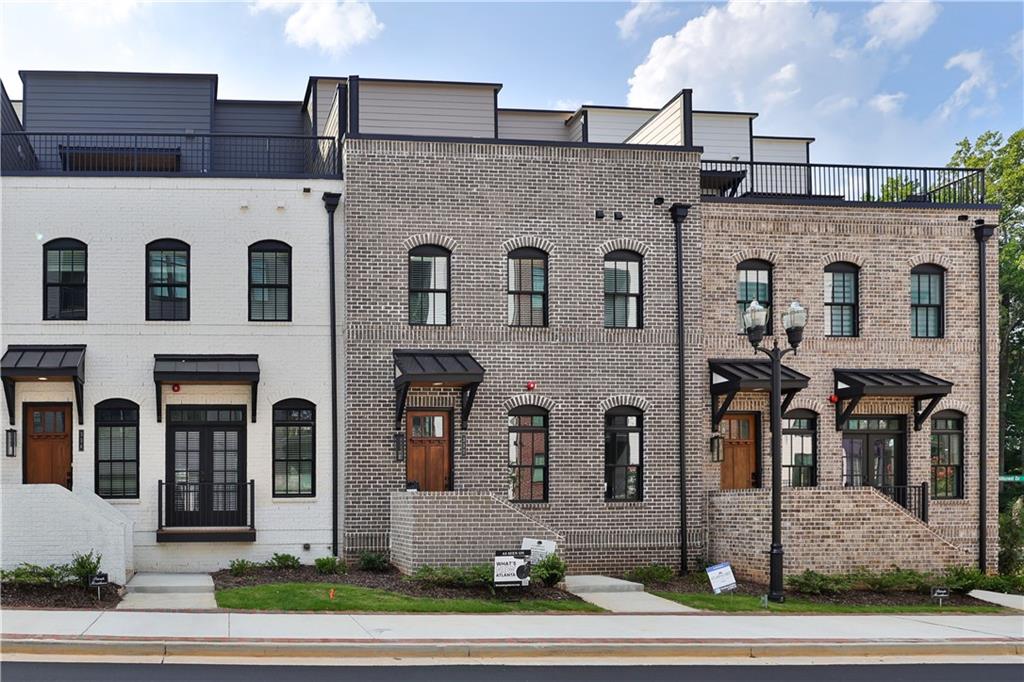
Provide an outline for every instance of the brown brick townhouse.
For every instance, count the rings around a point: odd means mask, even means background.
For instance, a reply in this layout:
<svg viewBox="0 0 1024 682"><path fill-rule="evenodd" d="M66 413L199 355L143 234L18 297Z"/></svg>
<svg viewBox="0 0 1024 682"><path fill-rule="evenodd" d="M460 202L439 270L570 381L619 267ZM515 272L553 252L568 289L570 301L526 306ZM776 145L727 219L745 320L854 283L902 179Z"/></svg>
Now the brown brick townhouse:
<svg viewBox="0 0 1024 682"><path fill-rule="evenodd" d="M216 100L216 76L206 77L208 127L156 118L146 106L151 92L194 85L197 75L25 72L25 100L4 103L4 237L31 229L41 206L72 184L81 207L117 181L128 207L170 189L183 192L154 237L173 237L174 213L219 223L217 248L248 249L249 321L194 337L187 321L162 328L160 350L127 363L153 390L105 389L117 372L102 370L87 382L73 367L43 368L24 354L76 342L84 359L104 352L86 322L73 329L39 320L37 309L5 315L4 398L23 441L38 376L66 381L67 431L103 429L99 401L125 397L137 409L117 415L139 430L134 483L144 507L124 507L140 557L135 563L219 564L229 557L302 550L303 541L344 554L386 549L398 567L479 562L530 537L555 539L574 572L611 571L653 562L693 568L706 561L731 561L739 574L766 577L771 473L768 366L747 341L738 315L753 299L770 308L769 340L785 341L778 312L797 299L810 310L803 343L785 362L782 438L783 526L786 570L995 565L997 387L990 358L996 356L996 246L987 242L998 208L983 203L984 174L972 169L874 167L810 163L811 138L754 136L757 113L694 110L688 89L657 110L587 105L574 112L499 108L500 84L312 77L302 101L270 103ZM101 441L74 449L75 473L54 481L29 480L23 467L49 455L20 447L6 464L5 487L50 481L109 498ZM217 419L231 421L240 465L228 474L229 504L195 492L226 479L198 435L194 471L168 433L218 431ZM4 302L39 280L39 243L4 249ZM101 132L75 108L89 92L138 119L123 135ZM193 311L204 302L201 248L187 250ZM289 265L268 282L265 259L253 266L252 248ZM227 205L189 206L204 188L216 188ZM88 268L102 262L104 244L88 244ZM72 219L53 236L81 241ZM26 282L8 283L8 254ZM103 291L89 291L89 313L104 304ZM221 412L187 410L190 403L216 405ZM263 333L258 344L238 340L244 333Z"/></svg>

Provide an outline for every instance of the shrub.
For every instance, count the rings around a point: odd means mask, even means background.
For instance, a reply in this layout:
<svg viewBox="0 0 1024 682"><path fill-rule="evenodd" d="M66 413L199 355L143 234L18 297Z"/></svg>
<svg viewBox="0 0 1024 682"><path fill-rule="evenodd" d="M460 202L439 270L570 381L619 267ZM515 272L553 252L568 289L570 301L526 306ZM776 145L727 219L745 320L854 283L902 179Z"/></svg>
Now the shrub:
<svg viewBox="0 0 1024 682"><path fill-rule="evenodd" d="M877 573L862 569L846 576L852 584L870 590L879 592L910 591L927 592L932 585L936 584L936 579L932 574L919 572L911 569L900 569L895 567L890 570Z"/></svg>
<svg viewBox="0 0 1024 682"><path fill-rule="evenodd" d="M645 584L652 583L662 583L671 581L675 574L672 568L663 564L649 564L651 565L637 567L631 570L626 574L626 578L631 581Z"/></svg>
<svg viewBox="0 0 1024 682"><path fill-rule="evenodd" d="M335 556L326 556L315 559L314 562L317 572L321 574L329 575L346 573L348 568L345 562Z"/></svg>
<svg viewBox="0 0 1024 682"><path fill-rule="evenodd" d="M787 585L793 590L807 594L836 594L850 590L853 582L849 575L826 575L810 570L806 570L802 573L788 576L786 580Z"/></svg>
<svg viewBox="0 0 1024 682"><path fill-rule="evenodd" d="M238 577L252 572L260 565L255 562L240 558L229 561L229 572L234 576Z"/></svg>
<svg viewBox="0 0 1024 682"><path fill-rule="evenodd" d="M1020 497L1006 505L1006 510L999 515L999 552L998 559L1000 572L1005 575L1018 575L1024 572L1024 497Z"/></svg>
<svg viewBox="0 0 1024 682"><path fill-rule="evenodd" d="M463 588L472 587L491 586L493 579L493 566L485 563L475 565L465 568L446 566L422 566L413 573L411 580L426 585L442 587L459 587Z"/></svg>
<svg viewBox="0 0 1024 682"><path fill-rule="evenodd" d="M53 588L63 587L75 581L75 577L72 572L71 566L67 564L59 564L42 566L28 563L23 563L10 571L4 573L4 581L19 585L47 585Z"/></svg>
<svg viewBox="0 0 1024 682"><path fill-rule="evenodd" d="M84 587L88 587L90 580L99 571L102 557L101 553L94 556L92 550L86 554L74 554L73 559L70 565L70 572L79 583Z"/></svg>
<svg viewBox="0 0 1024 682"><path fill-rule="evenodd" d="M944 575L944 584L954 591L961 592L969 592L974 589L1017 594L1024 592L1024 575L985 575L979 569L972 567L950 567Z"/></svg>
<svg viewBox="0 0 1024 682"><path fill-rule="evenodd" d="M531 578L541 581L545 586L552 587L556 585L563 580L567 572L567 566L564 560L554 554L550 554L531 566Z"/></svg>
<svg viewBox="0 0 1024 682"><path fill-rule="evenodd" d="M266 564L268 567L279 570L290 569L297 569L301 567L301 562L299 558L290 554L286 554L274 553L271 558Z"/></svg>
<svg viewBox="0 0 1024 682"><path fill-rule="evenodd" d="M388 571L390 567L390 563L388 558L385 554L376 552L364 552L360 555L359 564L361 569L365 571L374 572L384 572Z"/></svg>

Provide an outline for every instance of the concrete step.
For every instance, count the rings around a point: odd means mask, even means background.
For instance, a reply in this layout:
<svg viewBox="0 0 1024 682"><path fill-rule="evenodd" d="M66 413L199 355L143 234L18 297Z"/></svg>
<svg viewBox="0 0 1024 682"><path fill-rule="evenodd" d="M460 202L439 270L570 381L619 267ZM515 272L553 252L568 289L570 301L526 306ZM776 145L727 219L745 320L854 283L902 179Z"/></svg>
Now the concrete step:
<svg viewBox="0 0 1024 682"><path fill-rule="evenodd" d="M214 590L214 584L211 576L207 574L175 573L136 573L128 582L126 586L126 593L148 593L152 594L169 593L183 594L206 593L212 594Z"/></svg>
<svg viewBox="0 0 1024 682"><path fill-rule="evenodd" d="M174 610L197 609L208 610L217 608L214 594L205 592L169 593L130 592L126 594L116 608L122 610Z"/></svg>
<svg viewBox="0 0 1024 682"><path fill-rule="evenodd" d="M601 593L644 592L644 586L640 583L632 582L620 579L597 575L577 575L565 577L566 590L572 594Z"/></svg>
<svg viewBox="0 0 1024 682"><path fill-rule="evenodd" d="M613 613L674 613L695 612L699 610L644 592L628 591L630 592L586 592L578 595L581 599Z"/></svg>

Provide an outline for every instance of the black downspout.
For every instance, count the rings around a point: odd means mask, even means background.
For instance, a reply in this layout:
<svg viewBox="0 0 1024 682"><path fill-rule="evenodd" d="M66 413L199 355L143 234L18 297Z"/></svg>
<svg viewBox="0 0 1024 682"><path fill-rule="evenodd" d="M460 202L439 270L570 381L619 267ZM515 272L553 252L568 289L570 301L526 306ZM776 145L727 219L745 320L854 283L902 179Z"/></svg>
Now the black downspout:
<svg viewBox="0 0 1024 682"><path fill-rule="evenodd" d="M337 354L336 298L335 277L335 240L334 217L341 198L339 193L325 192L322 197L328 217L329 259L330 340L331 393L332 473L331 477L332 483L331 495L332 503L332 553L336 556L340 556L338 541L339 530L338 517L338 486L339 482L338 449L338 399Z"/></svg>
<svg viewBox="0 0 1024 682"><path fill-rule="evenodd" d="M677 308L677 382L679 462L680 526L680 573L685 575L688 571L687 522L686 448L686 430L685 417L686 413L685 394L685 349L683 247L682 225L690 208L690 204L674 203L669 210L675 229L675 256Z"/></svg>
<svg viewBox="0 0 1024 682"><path fill-rule="evenodd" d="M980 351L979 366L979 477L979 549L978 566L982 573L987 572L987 397L987 373L988 369L987 336L987 243L994 233L996 227L985 224L983 218L975 221L974 235L978 245L979 337Z"/></svg>

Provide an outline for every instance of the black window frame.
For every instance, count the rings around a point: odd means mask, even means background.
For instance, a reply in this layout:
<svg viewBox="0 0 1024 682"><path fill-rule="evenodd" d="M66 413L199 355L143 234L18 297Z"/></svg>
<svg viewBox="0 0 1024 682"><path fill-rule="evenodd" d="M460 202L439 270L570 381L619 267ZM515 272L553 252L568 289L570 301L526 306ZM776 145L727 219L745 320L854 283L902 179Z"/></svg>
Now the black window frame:
<svg viewBox="0 0 1024 682"><path fill-rule="evenodd" d="M930 495L933 500L947 500L964 499L965 491L965 467L966 455L965 451L966 443L965 433L966 415L956 410L946 410L934 414L931 419L930 450ZM959 452L960 460L958 464L936 463L936 439L959 437ZM957 488L952 495L947 494L939 495L939 487L937 483L937 473L938 469L957 470ZM949 422L952 421L959 422L958 428L950 428L937 426L939 422Z"/></svg>
<svg viewBox="0 0 1024 682"><path fill-rule="evenodd" d="M766 335L773 335L773 320L775 313L773 306L774 293L773 288L773 264L767 260L759 259L746 259L737 264L735 281L736 291L737 324L740 328L737 333L745 335L747 330L743 326L743 312L753 299L741 299L739 295L742 273L767 271L767 301L758 299L759 303L767 309L768 313L766 324Z"/></svg>
<svg viewBox="0 0 1024 682"><path fill-rule="evenodd" d="M452 272L452 251L442 246L434 244L426 244L414 247L407 253L407 318L409 326L419 326L434 327L451 326ZM435 258L442 257L446 259L446 272L445 279L447 287L443 289L414 287L412 262L414 257L428 257ZM414 294L444 294L445 300L445 323L414 321L412 315L413 310L412 299Z"/></svg>
<svg viewBox="0 0 1024 682"><path fill-rule="evenodd" d="M510 501L514 503L545 503L549 501L550 441L550 416L549 411L539 406L531 405L526 405L511 409L507 414L508 433L542 433L544 441L543 464L540 468L534 463L526 465L517 463L513 464L511 460L507 460L510 482ZM533 475L539 468L543 473L543 487L542 498L521 498L511 492L521 490L520 479L521 472L525 470L529 473L532 492ZM526 416L531 417L543 416L543 426L512 424L513 419Z"/></svg>
<svg viewBox="0 0 1024 682"><path fill-rule="evenodd" d="M855 264L843 261L828 264L824 269L824 273L831 274L853 274L853 302L834 302L835 292L834 282L830 288L826 288L826 294L824 304L825 319L831 321L829 332L825 334L826 337L843 338L854 338L859 336L860 329L859 322L859 276L860 268ZM836 333L832 313L833 309L850 310L852 317L852 329L850 334Z"/></svg>
<svg viewBox="0 0 1024 682"><path fill-rule="evenodd" d="M609 329L643 329L644 258L641 254L630 250L616 250L608 253L604 256L602 272L603 280L604 304L604 328ZM634 263L638 263L637 272L637 293L609 291L607 273L609 263ZM609 300L621 299L627 300L627 315L625 324L615 324L614 313L612 323L610 325L607 317ZM628 302L631 298L636 301L636 325L628 325Z"/></svg>
<svg viewBox="0 0 1024 682"><path fill-rule="evenodd" d="M146 321L171 321L175 322L190 321L191 313L191 254L190 245L184 241L172 238L165 238L152 241L146 245L145 253L146 303ZM182 286L179 282L169 285L165 283L154 283L152 279L151 264L151 254L155 251L185 251L185 268L186 280L184 284L186 292L185 305L185 314L184 318L170 317L156 317L151 309L151 289L161 287L169 288Z"/></svg>
<svg viewBox="0 0 1024 682"><path fill-rule="evenodd" d="M643 502L644 496L644 411L638 408L627 406L617 406L606 411L604 417L604 433L605 437L604 464L605 501L611 503ZM628 463L624 465L609 463L609 448L614 441L613 437L621 434L638 433L639 453L638 464L632 465ZM627 469L626 489L628 493L628 469L636 466L636 486L634 495L615 496L613 488L614 482L614 470L619 469ZM611 422L617 417L637 417L637 426L617 425Z"/></svg>
<svg viewBox="0 0 1024 682"><path fill-rule="evenodd" d="M930 262L913 267L910 272L910 338L944 338L945 328L945 305L946 269ZM913 294L915 276L938 276L939 303L914 303ZM917 333L921 328L916 323L918 311L927 311L932 309L937 310L938 324L937 334L933 335ZM927 313L925 319L925 327L927 327ZM931 294L931 286L928 290Z"/></svg>
<svg viewBox="0 0 1024 682"><path fill-rule="evenodd" d="M88 319L88 245L81 241L73 238L57 238L46 242L43 246L42 273L43 298L42 319L46 321L83 321ZM83 259L83 281L79 283L48 283L48 262L50 253L60 253L65 251L81 251ZM81 290L83 303L81 312L73 314L63 314L61 304L64 299L64 290ZM55 288L58 299L58 311L55 317L49 317L50 289ZM58 261L62 258L58 254ZM63 272L58 268L58 273Z"/></svg>
<svg viewBox="0 0 1024 682"><path fill-rule="evenodd" d="M316 497L317 444L316 439L316 405L310 401L298 398L290 398L279 401L272 406L271 461L271 486L273 498L312 498ZM310 427L310 440L312 448L310 455L310 487L308 492L303 492L301 488L301 469L299 474L300 478L300 485L298 493L289 491L279 492L277 485L276 466L278 462L305 461L301 459L293 460L285 456L279 458L278 447L277 428L297 427ZM311 410L311 418L307 419L282 417L279 413L297 410Z"/></svg>
<svg viewBox="0 0 1024 682"><path fill-rule="evenodd" d="M118 398L114 398L95 403L94 409L94 491L97 496L106 499L140 499L140 443L139 418L140 408L138 404L130 400ZM134 460L124 459L119 460L111 459L100 460L100 429L111 427L133 427L135 432ZM119 462L123 463L133 461L135 465L135 494L105 494L101 493L100 478L101 462ZM134 411L134 419L130 416ZM122 468L122 477L124 472Z"/></svg>
<svg viewBox="0 0 1024 682"><path fill-rule="evenodd" d="M283 241L275 240L262 240L248 246L247 268L248 272L248 318L250 322L292 322L292 296L293 268L292 247ZM287 254L287 284L280 284L254 283L253 274L253 256L265 253ZM287 314L285 318L254 318L253 299L253 294L256 289L271 290L287 290Z"/></svg>
<svg viewBox="0 0 1024 682"><path fill-rule="evenodd" d="M783 487L816 487L818 483L819 442L818 437L819 415L811 410L799 409L789 411L783 416L782 435L784 450L787 436L811 437L811 465L786 464L785 453L782 454L783 480ZM809 470L809 482L793 485L793 474L796 469ZM797 420L810 421L810 427L793 426L786 423ZM791 445L790 452L793 450Z"/></svg>
<svg viewBox="0 0 1024 682"><path fill-rule="evenodd" d="M522 247L510 251L507 256L506 281L508 300L514 302L512 313L507 315L508 326L512 327L533 328L541 328L549 326L549 293L550 281L549 258L548 253L540 249L532 247ZM512 271L513 261L526 260L530 261L539 260L543 261L544 281L543 291L513 289L508 286ZM542 324L525 324L514 321L518 318L522 319L518 305L521 296L531 296L542 296L543 318ZM532 317L532 300L531 302L531 319Z"/></svg>

